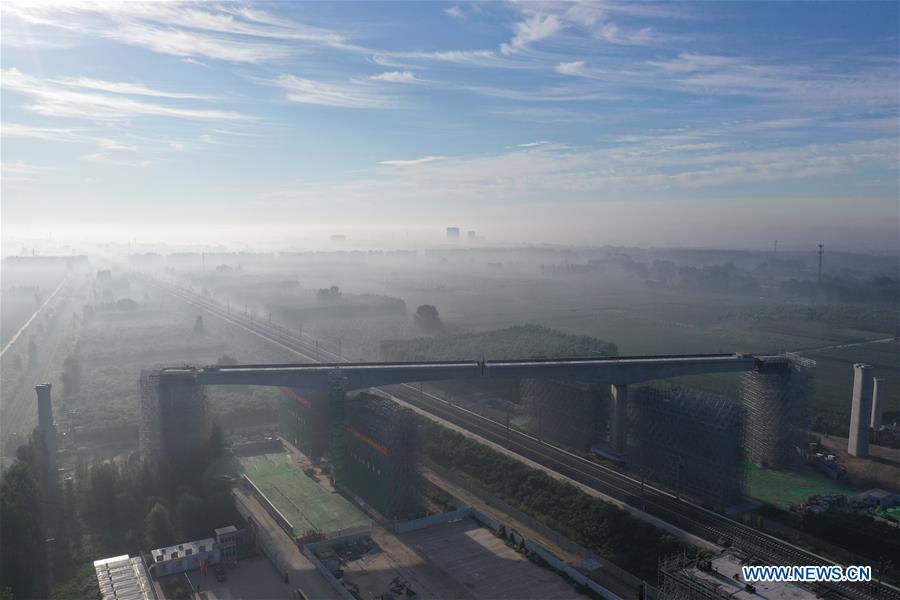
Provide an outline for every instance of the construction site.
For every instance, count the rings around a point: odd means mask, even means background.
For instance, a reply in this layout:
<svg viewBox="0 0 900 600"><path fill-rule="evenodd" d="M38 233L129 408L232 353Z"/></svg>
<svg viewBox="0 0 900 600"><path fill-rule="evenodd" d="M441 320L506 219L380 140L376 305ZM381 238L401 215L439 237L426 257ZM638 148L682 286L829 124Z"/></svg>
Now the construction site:
<svg viewBox="0 0 900 600"><path fill-rule="evenodd" d="M743 600L815 600L821 597L821 591L807 589L799 585L789 583L759 582L747 583L742 578L741 566L755 564L751 556L732 548L712 557L692 558L681 555L666 558L660 561L658 576L658 600L724 600L729 598Z"/></svg>
<svg viewBox="0 0 900 600"><path fill-rule="evenodd" d="M717 508L728 507L743 500L746 489L743 449L744 407L726 398L697 390L671 385L642 386L631 393L630 429L628 456L631 466L641 477L665 485L676 492L702 501Z"/></svg>
<svg viewBox="0 0 900 600"><path fill-rule="evenodd" d="M495 497L476 509L471 498L445 493L454 486L428 462L429 481L425 483L417 419L406 404L429 397L420 392L397 397L371 391L352 369L314 370L310 365L171 369L142 374L142 446L149 460L165 461L201 449L208 428L203 383L280 381L278 373L292 374L308 369L319 378L318 389L282 385L279 405L280 433L230 440L231 451L218 465L213 476L233 478L236 506L247 522L258 550L265 554L286 581L305 581L312 569L340 597L426 597L519 598L528 590L541 590L542 597L578 597L577 588L551 572L556 570L602 594L611 585L636 586L625 572L601 583L585 566L558 559L560 546L537 545L534 531L512 534L502 522L518 510L504 504L500 514L489 515L485 508L500 502ZM721 511L740 505L748 496L748 475L755 469L786 474L809 457L807 405L815 363L792 355L752 357L752 367L740 375L740 394L733 398L663 381L611 388L593 382L524 378L518 384L529 415L529 428L539 433L541 448L566 447L591 450L622 435L627 442L620 467L640 479L640 492L629 492L643 511L644 481L654 486L653 502L662 502L661 489L677 498ZM688 592L710 599L747 590L729 587L728 574L760 551L750 532L714 540L750 550L751 555L728 553L708 563L665 562L660 565L660 595L686 599ZM362 364L359 369L412 369L395 363L382 366ZM498 423L498 440L508 440L512 432ZM771 598L782 597L782 586L771 589ZM437 398L428 408L447 411ZM441 502L434 499L433 490L440 489ZM445 368L428 362L422 368ZM533 565L554 565L549 571ZM695 517L709 520L713 512Z"/></svg>
<svg viewBox="0 0 900 600"><path fill-rule="evenodd" d="M614 445L614 437L625 440L626 467L640 477L720 510L741 503L747 493L747 475L751 468L792 468L808 459L809 403L815 363L795 355L758 357L755 368L740 375L740 395L733 398L671 383L650 383L632 387L624 406L611 402L609 387L588 382L522 378L518 387L528 415L527 429L543 441L584 452ZM332 381L326 390L282 386L278 407L280 435L303 455L307 464L298 470L274 455L265 460L241 456L237 473L249 475L284 512L298 517L296 534L354 526L356 519L300 518L290 481L322 478L388 519L419 514L423 509L418 497L418 441L414 416L391 400L367 392L345 393L342 381ZM159 371L143 373L140 382L142 395L140 440L142 456L153 462L188 456L203 444L209 430L206 398L193 373L168 370L162 379ZM622 420L619 434L615 425Z"/></svg>
<svg viewBox="0 0 900 600"><path fill-rule="evenodd" d="M779 468L796 466L804 460L801 450L805 448L810 428L809 401L811 395L815 362L795 355L786 355L768 358L762 362L759 369L742 374L741 401L747 410L745 433L746 459L756 465Z"/></svg>
<svg viewBox="0 0 900 600"><path fill-rule="evenodd" d="M520 382L521 400L528 411L528 430L541 439L586 452L604 435L606 430L609 395L608 386L579 382L570 382L551 380L526 379Z"/></svg>
<svg viewBox="0 0 900 600"><path fill-rule="evenodd" d="M420 486L418 480L419 447L416 422L412 413L389 400L372 394L359 393L348 399L346 405L344 465L341 470L343 477L340 483L355 494L381 514L389 518L404 517L423 512L418 496Z"/></svg>

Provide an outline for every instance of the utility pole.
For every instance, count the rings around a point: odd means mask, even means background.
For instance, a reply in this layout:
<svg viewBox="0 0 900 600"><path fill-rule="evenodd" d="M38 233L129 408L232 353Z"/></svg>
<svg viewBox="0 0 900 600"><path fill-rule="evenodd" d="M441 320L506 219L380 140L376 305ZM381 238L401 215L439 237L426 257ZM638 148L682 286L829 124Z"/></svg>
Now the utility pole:
<svg viewBox="0 0 900 600"><path fill-rule="evenodd" d="M824 244L820 243L818 245L818 270L816 292L816 303L819 300L821 292L822 268L824 248Z"/></svg>
<svg viewBox="0 0 900 600"><path fill-rule="evenodd" d="M775 240L774 242L774 246L773 255L777 255L778 240Z"/></svg>

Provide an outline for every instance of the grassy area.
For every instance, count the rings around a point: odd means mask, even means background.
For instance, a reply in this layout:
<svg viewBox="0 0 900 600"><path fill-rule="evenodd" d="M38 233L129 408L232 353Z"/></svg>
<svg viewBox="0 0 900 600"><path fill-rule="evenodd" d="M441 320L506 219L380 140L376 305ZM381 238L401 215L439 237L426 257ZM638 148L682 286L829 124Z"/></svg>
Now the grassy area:
<svg viewBox="0 0 900 600"><path fill-rule="evenodd" d="M296 465L288 453L268 453L237 458L239 472L245 473L276 507L294 526L294 535L300 535L311 528L326 532L366 525L371 521L363 512L340 494L330 492L304 474Z"/></svg>
<svg viewBox="0 0 900 600"><path fill-rule="evenodd" d="M294 358L283 350L233 327L224 324L205 313L203 333L193 330L197 313L165 295L143 295L144 290L136 286L132 294L141 300L138 309L126 312L99 312L85 322L77 344L68 353L79 360L82 368L81 393L70 399L60 398L62 414L67 414L78 435L101 435L105 432L119 432L120 437L137 426L139 407L138 381L141 371L162 365L185 364L201 365L214 364L223 353L248 362L279 362ZM247 423L274 422L277 389L260 387L211 386L205 389L212 417L229 427Z"/></svg>
<svg viewBox="0 0 900 600"><path fill-rule="evenodd" d="M786 510L792 505L805 501L808 497L819 494L840 493L846 496L853 496L864 490L847 486L833 480L821 474L810 467L804 467L799 470L776 470L750 465L748 475L748 496Z"/></svg>

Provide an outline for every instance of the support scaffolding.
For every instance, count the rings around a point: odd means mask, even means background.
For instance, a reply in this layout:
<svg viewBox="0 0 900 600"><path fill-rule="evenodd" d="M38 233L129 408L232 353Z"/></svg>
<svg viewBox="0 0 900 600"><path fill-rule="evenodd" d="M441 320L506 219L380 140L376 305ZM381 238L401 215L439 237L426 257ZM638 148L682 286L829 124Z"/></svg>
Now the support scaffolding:
<svg viewBox="0 0 900 600"><path fill-rule="evenodd" d="M568 382L549 380L526 379L521 381L521 394L528 411L530 432L540 438L551 442L585 452L605 437L607 411L604 406L609 402L609 386L577 382Z"/></svg>
<svg viewBox="0 0 900 600"><path fill-rule="evenodd" d="M141 404L139 443L142 459L158 465L160 461L174 459L181 462L199 460L207 448L210 432L207 398L202 386L198 385L192 371L187 370L179 374L162 377L158 371L142 372L140 380Z"/></svg>
<svg viewBox="0 0 900 600"><path fill-rule="evenodd" d="M142 460L153 464L157 463L159 456L159 404L157 396L158 373L142 369L139 381L140 412L139 417L139 452Z"/></svg>
<svg viewBox="0 0 900 600"><path fill-rule="evenodd" d="M344 429L345 447L343 462L344 485L385 516L390 517L411 515L420 509L417 465L419 446L416 421L411 411L401 407L395 403L375 395L361 393L347 400Z"/></svg>
<svg viewBox="0 0 900 600"><path fill-rule="evenodd" d="M729 399L699 390L669 384L665 385L639 387L632 390L629 414L629 461L642 476L667 486L679 494L683 494L720 508L742 501L746 488L746 470L743 465L742 454L744 411L739 404Z"/></svg>
<svg viewBox="0 0 900 600"><path fill-rule="evenodd" d="M281 435L313 461L318 462L327 450L329 441L328 418L328 393L322 391L291 388L282 388L278 403L279 431Z"/></svg>
<svg viewBox="0 0 900 600"><path fill-rule="evenodd" d="M810 426L809 401L814 380L815 362L793 354L760 358L756 369L742 375L741 400L747 410L747 425L745 431L745 444L747 460L757 465L776 468L793 466L802 461L801 451L805 446Z"/></svg>
<svg viewBox="0 0 900 600"><path fill-rule="evenodd" d="M688 557L684 555L677 555L661 559L658 568L658 592L657 600L723 600L729 596L720 591L719 587L699 577L694 576L692 572L698 563L697 559Z"/></svg>

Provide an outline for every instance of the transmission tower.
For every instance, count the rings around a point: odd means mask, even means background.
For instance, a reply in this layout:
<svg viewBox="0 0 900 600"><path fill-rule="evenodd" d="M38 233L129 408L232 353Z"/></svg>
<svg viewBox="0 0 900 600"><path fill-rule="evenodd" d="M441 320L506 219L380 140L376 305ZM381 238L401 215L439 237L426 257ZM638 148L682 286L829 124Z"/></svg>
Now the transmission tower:
<svg viewBox="0 0 900 600"><path fill-rule="evenodd" d="M816 292L816 302L819 299L821 291L822 269L822 265L824 249L824 245L820 242L818 245L818 270Z"/></svg>

